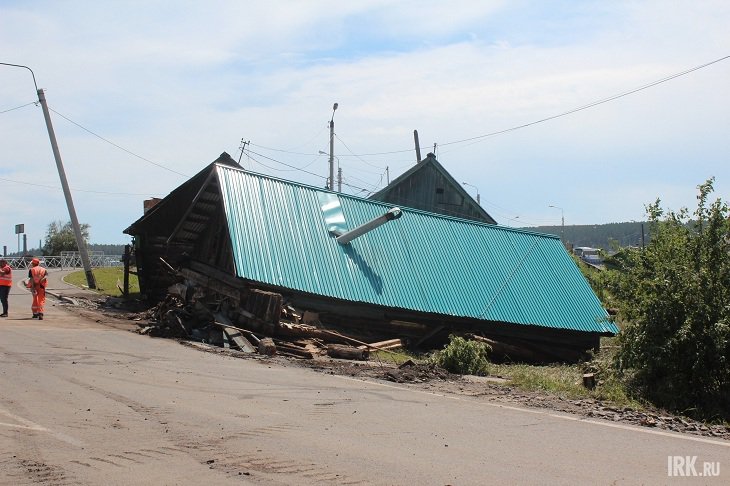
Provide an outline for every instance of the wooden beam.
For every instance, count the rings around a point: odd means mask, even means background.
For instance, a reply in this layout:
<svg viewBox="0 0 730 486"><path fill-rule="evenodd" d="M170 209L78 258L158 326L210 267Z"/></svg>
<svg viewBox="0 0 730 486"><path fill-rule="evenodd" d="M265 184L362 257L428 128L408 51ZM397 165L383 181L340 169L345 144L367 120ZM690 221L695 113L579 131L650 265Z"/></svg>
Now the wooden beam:
<svg viewBox="0 0 730 486"><path fill-rule="evenodd" d="M244 337L240 331L226 327L223 328L224 335L228 337L231 342L242 351L248 353L252 353L256 351L256 348Z"/></svg>
<svg viewBox="0 0 730 486"><path fill-rule="evenodd" d="M386 350L395 349L403 347L403 343L401 339L397 338L399 339L394 339L372 343L365 345L361 345L357 347L360 349L365 349Z"/></svg>
<svg viewBox="0 0 730 486"><path fill-rule="evenodd" d="M344 345L331 344L326 347L328 357L358 360L368 360L369 352L365 349L360 349L355 347Z"/></svg>

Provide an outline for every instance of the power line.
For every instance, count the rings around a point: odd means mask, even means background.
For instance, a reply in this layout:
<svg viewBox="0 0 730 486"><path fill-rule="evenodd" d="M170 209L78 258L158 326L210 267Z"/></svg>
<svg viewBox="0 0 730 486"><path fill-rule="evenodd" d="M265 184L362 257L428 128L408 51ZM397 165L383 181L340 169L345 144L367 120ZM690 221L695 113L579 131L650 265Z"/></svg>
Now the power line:
<svg viewBox="0 0 730 486"><path fill-rule="evenodd" d="M272 158L258 153L249 149L245 152L248 154L254 154L260 157L262 157L270 161L283 165L292 169L300 171L321 179L326 180L328 178L292 165ZM252 157L251 158L261 165L272 170L278 171L282 171L285 169L278 169L265 164L256 159ZM362 191L367 191L369 190L343 182L343 186L345 186Z"/></svg>
<svg viewBox="0 0 730 486"><path fill-rule="evenodd" d="M473 141L477 141L481 139L505 133L534 125L565 116L630 95L644 90L709 66L730 58L730 56L726 56L715 60L666 77L631 90L604 98L570 110L565 112L528 123L510 128L478 136L450 142L440 143L441 146L451 145Z"/></svg>
<svg viewBox="0 0 730 486"><path fill-rule="evenodd" d="M304 155L306 156L317 155L310 152L298 152L281 149L278 149L260 145L253 143L251 143L248 145L257 147L262 149L269 150L275 152L285 153L293 155Z"/></svg>
<svg viewBox="0 0 730 486"><path fill-rule="evenodd" d="M249 141L249 144L260 148L277 152L286 153L294 155L306 155L308 156L313 155L317 154L298 152L291 150L277 149L256 144L251 144ZM320 131L306 142L299 145L301 147L310 144L324 132L327 127L323 127Z"/></svg>
<svg viewBox="0 0 730 486"><path fill-rule="evenodd" d="M313 172L308 171L303 168L294 166L290 164L280 161L259 153L253 151L247 148L246 153L249 154L254 154L260 157L262 157L268 160L285 166L291 168L289 169L297 170L322 179L326 179L327 178ZM266 165L255 159L257 163L258 163L270 169L280 171L285 171L285 169L279 169L272 167ZM253 143L249 145L254 145Z"/></svg>
<svg viewBox="0 0 730 486"><path fill-rule="evenodd" d="M582 106L554 115L531 122L485 134L449 142L439 143L439 146L443 146L454 145L469 142L476 143L481 140L490 137L507 133L549 121L585 110L647 89L699 70L729 59L730 56L725 56L695 67L665 77L633 89L601 99L594 101ZM411 152L412 148L382 152L355 154L349 155L357 157L387 155ZM297 153L284 151L266 147L261 147L274 151L278 151L295 154ZM419 148L431 150L431 146ZM311 155L307 154L298 153L298 155Z"/></svg>
<svg viewBox="0 0 730 486"><path fill-rule="evenodd" d="M346 143L336 134L335 135L335 136L350 153L353 156L357 158L362 162L369 166L378 169L383 170L386 168L384 167L377 166L366 161L352 151Z"/></svg>
<svg viewBox="0 0 730 486"><path fill-rule="evenodd" d="M109 192L94 190L72 189L76 192L92 193L96 194L107 195L113 195L136 196L147 196L150 194L144 193L131 193L113 192ZM62 189L57 186L47 185L9 179L0 177L0 180L13 183L37 187L47 188L57 190Z"/></svg>
<svg viewBox="0 0 730 486"><path fill-rule="evenodd" d="M53 109L50 108L54 113L92 135L109 144L139 159L165 170L187 178L189 176L160 164L156 163L129 150L113 142L90 130Z"/></svg>
<svg viewBox="0 0 730 486"><path fill-rule="evenodd" d="M37 102L31 102L17 107L8 109L6 110L0 111L0 114L3 114L16 110L32 105L36 105L39 103Z"/></svg>

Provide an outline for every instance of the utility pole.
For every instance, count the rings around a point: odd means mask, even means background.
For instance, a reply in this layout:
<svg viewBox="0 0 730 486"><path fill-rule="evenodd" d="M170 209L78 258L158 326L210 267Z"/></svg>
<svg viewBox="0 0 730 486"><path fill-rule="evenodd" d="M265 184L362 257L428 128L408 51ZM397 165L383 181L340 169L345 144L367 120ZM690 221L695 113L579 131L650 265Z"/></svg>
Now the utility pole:
<svg viewBox="0 0 730 486"><path fill-rule="evenodd" d="M238 161L238 162L240 166L241 159L244 152L247 144L250 144L250 141L244 141L243 137L241 140L241 145L240 150L241 150Z"/></svg>
<svg viewBox="0 0 730 486"><path fill-rule="evenodd" d="M338 192L342 192L342 171L341 167L338 167Z"/></svg>
<svg viewBox="0 0 730 486"><path fill-rule="evenodd" d="M334 103L333 108L332 116L329 125L330 130L329 163L329 189L334 191L334 114L338 107L338 103Z"/></svg>
<svg viewBox="0 0 730 486"><path fill-rule="evenodd" d="M2 65L23 68L31 72L36 90L43 112L60 179L74 231L77 244L80 254L87 280L88 287L91 289L96 289L95 279L92 272L87 250L86 245L83 239L71 196L68 184L62 162L44 93L42 89L38 89L34 73L28 66L5 63L0 63Z"/></svg>
<svg viewBox="0 0 730 486"><path fill-rule="evenodd" d="M644 228L644 224L642 221L641 226L641 234L642 250L646 249L645 248L645 243Z"/></svg>
<svg viewBox="0 0 730 486"><path fill-rule="evenodd" d="M414 130L414 136L415 148L416 152L417 164L422 160L421 157L420 147L419 138L417 130Z"/></svg>
<svg viewBox="0 0 730 486"><path fill-rule="evenodd" d="M559 207L554 205L550 205L548 206L552 208L559 209L561 212L561 241L565 246L564 231L564 212L562 207Z"/></svg>
<svg viewBox="0 0 730 486"><path fill-rule="evenodd" d="M61 157L52 124L44 93L42 89L38 89L37 92L43 111L52 148L68 209L74 231L77 244L87 280L88 287L91 289L96 289L95 279L91 267L89 258L85 242L83 238L66 177Z"/></svg>

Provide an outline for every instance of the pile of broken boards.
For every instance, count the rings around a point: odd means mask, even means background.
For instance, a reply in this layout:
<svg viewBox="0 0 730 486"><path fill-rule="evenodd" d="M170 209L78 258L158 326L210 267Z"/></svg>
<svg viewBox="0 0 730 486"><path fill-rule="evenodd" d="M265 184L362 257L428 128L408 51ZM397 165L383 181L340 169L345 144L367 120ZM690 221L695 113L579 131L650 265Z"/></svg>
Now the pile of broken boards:
<svg viewBox="0 0 730 486"><path fill-rule="evenodd" d="M157 337L175 338L196 341L249 353L258 353L271 356L275 354L308 359L312 359L318 356L356 360L368 360L370 352L380 350L388 351L402 347L404 343L401 339L391 339L383 341L368 343L329 329L323 329L316 313L306 311L300 312L284 302L281 294L259 290L251 290L245 304L245 309L230 304L227 299L207 301L204 295L196 295L195 291L181 283L169 288L165 299L147 312L148 323L141 326L139 333Z"/></svg>

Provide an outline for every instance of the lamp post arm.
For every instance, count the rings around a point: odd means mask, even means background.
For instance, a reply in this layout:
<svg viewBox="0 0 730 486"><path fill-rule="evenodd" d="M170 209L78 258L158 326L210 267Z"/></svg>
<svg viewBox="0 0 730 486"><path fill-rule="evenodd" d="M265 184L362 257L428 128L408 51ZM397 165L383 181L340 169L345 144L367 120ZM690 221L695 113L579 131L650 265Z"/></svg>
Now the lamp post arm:
<svg viewBox="0 0 730 486"><path fill-rule="evenodd" d="M36 90L36 94L38 92L38 88L35 76L33 70L29 67L24 65L20 65L0 62L0 65L4 65L8 66L15 67L23 68L29 70L33 78L34 84Z"/></svg>

